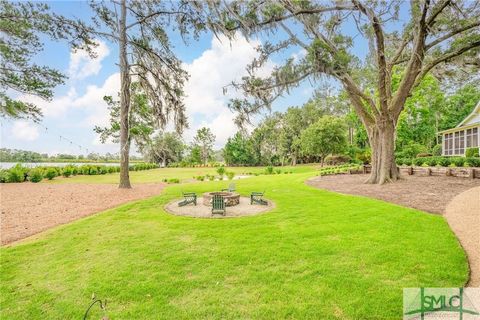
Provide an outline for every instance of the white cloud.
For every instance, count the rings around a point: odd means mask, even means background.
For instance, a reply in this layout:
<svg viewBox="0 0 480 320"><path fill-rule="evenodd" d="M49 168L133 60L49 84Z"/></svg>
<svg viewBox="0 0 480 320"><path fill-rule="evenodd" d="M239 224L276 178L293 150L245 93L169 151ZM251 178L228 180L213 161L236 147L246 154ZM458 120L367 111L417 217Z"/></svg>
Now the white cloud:
<svg viewBox="0 0 480 320"><path fill-rule="evenodd" d="M185 133L185 137L188 142L195 134L196 130L203 126L210 127L217 138L216 147L223 146L229 136L233 135L237 130L233 122L234 116L227 107L228 102L231 98L240 97L242 93L236 92L230 88L227 94L223 95L223 87L234 81L240 80L242 76L246 75L246 67L258 54L255 48L259 45L259 41L248 42L243 36L238 36L231 42L224 36L219 40L213 36L211 48L203 52L201 56L189 64L183 65L191 76L185 87L187 96L185 103L189 119L192 124L190 129ZM264 74L270 72L273 67L273 63L268 63L262 72ZM199 115L207 120L194 121Z"/></svg>
<svg viewBox="0 0 480 320"><path fill-rule="evenodd" d="M110 51L107 45L103 41L97 40L98 46L95 48L96 56L93 60L85 50L77 50L76 52L72 51L70 54L69 75L71 79L78 80L84 79L92 75L97 75L102 67L101 64L102 60L109 55Z"/></svg>
<svg viewBox="0 0 480 320"><path fill-rule="evenodd" d="M35 141L38 137L39 135L38 128L36 127L31 123L27 121L21 120L17 120L19 121L15 121L12 127L11 132L13 136L14 137L19 140L26 141Z"/></svg>

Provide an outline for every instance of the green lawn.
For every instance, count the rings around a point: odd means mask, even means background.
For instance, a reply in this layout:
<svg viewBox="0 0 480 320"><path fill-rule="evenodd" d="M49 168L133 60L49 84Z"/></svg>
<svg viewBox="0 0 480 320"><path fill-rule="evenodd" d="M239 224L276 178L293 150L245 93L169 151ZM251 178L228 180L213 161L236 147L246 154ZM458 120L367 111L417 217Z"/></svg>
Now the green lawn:
<svg viewBox="0 0 480 320"><path fill-rule="evenodd" d="M389 319L402 318L402 287L456 287L464 285L468 276L468 268L464 252L443 218L371 199L342 195L315 189L305 185L304 181L311 173L252 177L235 182L240 193L247 194L253 190L267 190L267 196L278 204L273 211L258 216L230 219L200 219L172 216L163 211L162 206L179 195L180 189L199 192L220 189L228 182L207 182L169 186L161 196L125 205L57 228L30 242L1 248L0 291L1 319L81 319L93 293L108 300L108 316L112 319L348 319ZM100 313L96 310L92 319L100 319Z"/></svg>
<svg viewBox="0 0 480 320"><path fill-rule="evenodd" d="M216 168L208 167L199 167L195 168L163 168L141 171L130 171L131 183L148 183L161 182L164 178L168 179L175 178L182 180L192 180L194 176L204 175L208 174L213 175L218 175L216 172ZM51 181L45 180L43 181L50 183L118 183L119 179L119 174L117 173L110 174L89 176L80 175L73 177L66 178L58 177ZM235 172L236 175L242 175L248 173L261 173L265 172L265 167L227 167L226 170ZM314 171L315 169L313 165L300 165L298 166L290 166L278 167L274 168L282 170L282 175L286 171L296 173L302 173Z"/></svg>

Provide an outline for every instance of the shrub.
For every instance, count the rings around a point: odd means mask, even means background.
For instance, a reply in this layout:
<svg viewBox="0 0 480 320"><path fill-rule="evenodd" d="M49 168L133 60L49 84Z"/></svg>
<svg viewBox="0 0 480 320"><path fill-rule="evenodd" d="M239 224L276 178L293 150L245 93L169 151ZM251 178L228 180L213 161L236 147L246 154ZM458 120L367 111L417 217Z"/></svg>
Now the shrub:
<svg viewBox="0 0 480 320"><path fill-rule="evenodd" d="M67 178L71 176L72 174L72 168L71 168L68 166L64 168L62 174L63 176Z"/></svg>
<svg viewBox="0 0 480 320"><path fill-rule="evenodd" d="M167 182L171 184L175 183L179 183L181 181L177 178L171 178L170 180L169 178Z"/></svg>
<svg viewBox="0 0 480 320"><path fill-rule="evenodd" d="M29 180L34 183L37 183L43 180L43 170L39 168L33 168L29 173Z"/></svg>
<svg viewBox="0 0 480 320"><path fill-rule="evenodd" d="M116 170L115 166L109 166L108 168L108 172L111 173L115 173L116 171Z"/></svg>
<svg viewBox="0 0 480 320"><path fill-rule="evenodd" d="M273 174L274 170L273 166L269 165L271 166L267 166L265 170L265 174Z"/></svg>
<svg viewBox="0 0 480 320"><path fill-rule="evenodd" d="M438 162L438 159L435 157L430 157L432 158L427 158L425 163L429 165L430 166L436 166Z"/></svg>
<svg viewBox="0 0 480 320"><path fill-rule="evenodd" d="M223 177L224 173L225 175L226 170L224 166L221 166L217 168L216 171L220 176L221 177Z"/></svg>
<svg viewBox="0 0 480 320"><path fill-rule="evenodd" d="M441 156L442 152L442 148L441 144L439 144L435 145L432 149L432 154L435 156Z"/></svg>
<svg viewBox="0 0 480 320"><path fill-rule="evenodd" d="M88 174L91 175L96 175L98 174L98 170L97 167L92 167L94 166L90 167L89 172Z"/></svg>
<svg viewBox="0 0 480 320"><path fill-rule="evenodd" d="M231 180L234 178L235 174L234 172L229 171L227 172L226 173L227 177L230 181Z"/></svg>
<svg viewBox="0 0 480 320"><path fill-rule="evenodd" d="M104 175L102 174L106 174L108 172L108 168L105 166L99 166L98 168L97 166L98 173Z"/></svg>
<svg viewBox="0 0 480 320"><path fill-rule="evenodd" d="M417 154L426 152L427 150L425 146L417 143L412 142L408 144L401 147L399 152L396 153L396 157L397 156L401 158L413 158L417 156Z"/></svg>
<svg viewBox="0 0 480 320"><path fill-rule="evenodd" d="M17 164L17 165L9 169L7 174L6 181L6 182L13 183L24 182L26 178L28 168L23 167L19 164Z"/></svg>
<svg viewBox="0 0 480 320"><path fill-rule="evenodd" d="M196 180L200 181L204 181L205 177L206 176L198 176L197 175Z"/></svg>
<svg viewBox="0 0 480 320"><path fill-rule="evenodd" d="M282 170L281 172L281 169L275 169L275 173L277 174L281 174Z"/></svg>
<svg viewBox="0 0 480 320"><path fill-rule="evenodd" d="M447 167L451 164L451 160L450 157L441 157L440 159L439 157L438 163L440 166Z"/></svg>
<svg viewBox="0 0 480 320"><path fill-rule="evenodd" d="M356 159L357 160L363 164L369 164L371 160L371 149L365 149L365 150L358 152L355 157Z"/></svg>
<svg viewBox="0 0 480 320"><path fill-rule="evenodd" d="M4 183L7 182L8 176L8 170L2 169L0 169L0 183Z"/></svg>
<svg viewBox="0 0 480 320"><path fill-rule="evenodd" d="M474 157L480 157L479 151L479 147L474 147L472 148L467 148L465 154L465 155L467 158Z"/></svg>
<svg viewBox="0 0 480 320"><path fill-rule="evenodd" d="M54 169L56 168L48 168L45 173L45 177L49 180L51 180L57 176L58 174L56 170Z"/></svg>
<svg viewBox="0 0 480 320"><path fill-rule="evenodd" d="M400 166L404 164L404 159L401 158L397 158L396 160L396 164Z"/></svg>
<svg viewBox="0 0 480 320"><path fill-rule="evenodd" d="M480 158L478 157L469 157L468 159L467 157L465 162L467 166L472 167L480 167Z"/></svg>
<svg viewBox="0 0 480 320"><path fill-rule="evenodd" d="M329 165L336 165L346 163L352 160L350 156L346 155L330 155L325 158L325 163Z"/></svg>
<svg viewBox="0 0 480 320"><path fill-rule="evenodd" d="M456 157L451 161L456 165L454 166L460 167L464 166L465 162L465 158L461 157Z"/></svg>
<svg viewBox="0 0 480 320"><path fill-rule="evenodd" d="M425 158L419 157L421 158L416 158L413 160L413 164L417 166L422 166L424 164L425 160Z"/></svg>

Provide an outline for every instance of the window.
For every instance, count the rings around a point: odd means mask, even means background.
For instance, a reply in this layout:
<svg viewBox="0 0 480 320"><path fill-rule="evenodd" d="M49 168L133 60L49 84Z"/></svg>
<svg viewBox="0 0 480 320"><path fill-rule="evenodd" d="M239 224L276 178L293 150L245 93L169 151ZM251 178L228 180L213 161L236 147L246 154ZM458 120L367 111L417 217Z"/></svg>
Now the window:
<svg viewBox="0 0 480 320"><path fill-rule="evenodd" d="M478 128L474 128L466 130L466 146L467 148L480 146L479 145L478 140Z"/></svg>
<svg viewBox="0 0 480 320"><path fill-rule="evenodd" d="M444 135L444 155L453 155L453 134L451 133Z"/></svg>
<svg viewBox="0 0 480 320"><path fill-rule="evenodd" d="M454 154L457 155L463 155L465 151L465 131L459 131L454 133L454 139L455 145Z"/></svg>

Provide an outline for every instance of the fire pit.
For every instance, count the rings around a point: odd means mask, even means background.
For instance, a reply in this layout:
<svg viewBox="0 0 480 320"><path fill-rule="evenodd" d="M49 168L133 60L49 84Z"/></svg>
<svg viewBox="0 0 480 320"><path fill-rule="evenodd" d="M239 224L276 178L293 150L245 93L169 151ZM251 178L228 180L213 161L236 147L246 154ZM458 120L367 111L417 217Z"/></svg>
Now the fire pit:
<svg viewBox="0 0 480 320"><path fill-rule="evenodd" d="M226 201L226 206L235 206L239 204L240 200L240 196L238 193L230 192L209 192L203 194L203 204L206 206L212 206L211 202L214 195L219 195L223 196Z"/></svg>

